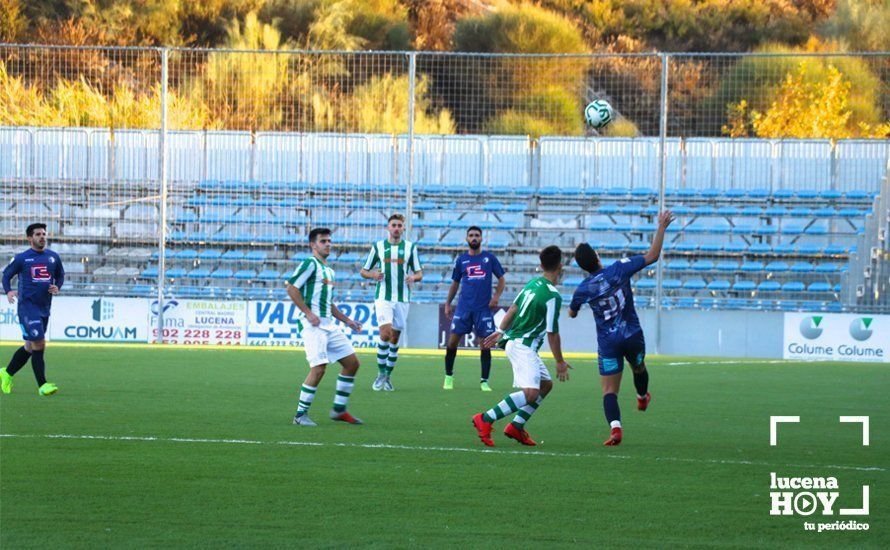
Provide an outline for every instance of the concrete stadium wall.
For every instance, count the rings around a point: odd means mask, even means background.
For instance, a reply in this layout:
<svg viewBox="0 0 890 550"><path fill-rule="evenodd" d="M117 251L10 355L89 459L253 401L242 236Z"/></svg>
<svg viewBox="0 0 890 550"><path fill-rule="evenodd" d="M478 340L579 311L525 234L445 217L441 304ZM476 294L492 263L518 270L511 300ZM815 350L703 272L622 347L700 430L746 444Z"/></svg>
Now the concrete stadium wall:
<svg viewBox="0 0 890 550"><path fill-rule="evenodd" d="M783 332L783 312L672 310L663 310L660 354L673 355L753 358L782 358ZM411 308L409 329L405 346L424 348L435 348L439 346L438 304L414 304ZM560 316L560 328L564 350L570 352L596 352L596 331L594 319L589 310L581 312L577 319L569 319L565 307ZM656 320L654 310L638 310L647 340L649 353L655 353Z"/></svg>

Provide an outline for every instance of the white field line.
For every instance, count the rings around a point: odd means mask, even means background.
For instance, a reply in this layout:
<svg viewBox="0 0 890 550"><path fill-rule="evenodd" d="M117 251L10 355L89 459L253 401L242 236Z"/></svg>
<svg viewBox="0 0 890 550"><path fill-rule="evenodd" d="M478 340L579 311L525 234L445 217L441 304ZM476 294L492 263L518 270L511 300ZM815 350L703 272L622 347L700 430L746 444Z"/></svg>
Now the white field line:
<svg viewBox="0 0 890 550"><path fill-rule="evenodd" d="M268 441L241 439L217 439L144 436L81 435L73 434L0 434L0 438L33 439L89 440L127 442L183 443L202 444L286 446L301 447L333 447L367 449L401 450L422 452L490 454L551 457L568 458L598 458L645 460L648 458L607 453L572 453L531 450L513 450L432 446L420 446L389 444L308 442L304 441ZM650 460L661 462L675 462L709 464L776 467L805 469L836 469L869 472L887 472L886 468L837 465L776 464L763 462L725 459L703 459L672 457L655 457Z"/></svg>

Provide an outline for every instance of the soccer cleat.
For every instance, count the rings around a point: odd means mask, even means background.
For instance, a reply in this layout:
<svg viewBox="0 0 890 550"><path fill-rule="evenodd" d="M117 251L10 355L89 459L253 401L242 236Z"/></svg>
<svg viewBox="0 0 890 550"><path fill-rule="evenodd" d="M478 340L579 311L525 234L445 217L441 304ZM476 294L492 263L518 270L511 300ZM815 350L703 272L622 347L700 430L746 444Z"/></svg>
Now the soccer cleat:
<svg viewBox="0 0 890 550"><path fill-rule="evenodd" d="M318 425L306 414L296 415L293 419L293 424L296 425L311 427L315 427Z"/></svg>
<svg viewBox="0 0 890 550"><path fill-rule="evenodd" d="M480 387L481 391L486 392L490 392L493 390L490 386L487 381L483 381L482 383L481 381Z"/></svg>
<svg viewBox="0 0 890 550"><path fill-rule="evenodd" d="M643 398L637 397L638 411L646 411L648 407L652 400L651 394L648 391Z"/></svg>
<svg viewBox="0 0 890 550"><path fill-rule="evenodd" d="M372 385L372 389L375 391L380 391L384 389L384 383L386 379L386 375L378 374Z"/></svg>
<svg viewBox="0 0 890 550"><path fill-rule="evenodd" d="M364 424L361 420L353 416L347 411L338 412L333 410L330 413L330 418L335 421L345 422L350 424L359 425Z"/></svg>
<svg viewBox="0 0 890 550"><path fill-rule="evenodd" d="M606 440L603 444L605 446L616 446L620 444L622 440L622 431L621 427L611 428L610 438Z"/></svg>
<svg viewBox="0 0 890 550"><path fill-rule="evenodd" d="M392 385L390 376L386 376L383 382L383 390L386 391L390 392L394 391L394 386Z"/></svg>
<svg viewBox="0 0 890 550"><path fill-rule="evenodd" d="M443 387L444 390L452 390L453 388L453 376L449 375L446 375Z"/></svg>
<svg viewBox="0 0 890 550"><path fill-rule="evenodd" d="M530 446L536 446L536 442L531 438L527 431L523 429L521 430L517 428L511 423L506 426L504 431L504 435L509 438L515 440L523 445Z"/></svg>
<svg viewBox="0 0 890 550"><path fill-rule="evenodd" d="M475 428L480 439L485 445L491 447L495 446L493 441L491 438L492 425L483 419L483 414L479 413L472 417L471 422Z"/></svg>
<svg viewBox="0 0 890 550"><path fill-rule="evenodd" d="M44 396L49 396L54 394L58 391L58 387L54 384L49 382L47 382L42 385L38 388L39 395Z"/></svg>
<svg viewBox="0 0 890 550"><path fill-rule="evenodd" d="M6 367L2 367L4 368L0 368L0 389L4 393L8 394L11 393L13 385L13 377L7 373Z"/></svg>

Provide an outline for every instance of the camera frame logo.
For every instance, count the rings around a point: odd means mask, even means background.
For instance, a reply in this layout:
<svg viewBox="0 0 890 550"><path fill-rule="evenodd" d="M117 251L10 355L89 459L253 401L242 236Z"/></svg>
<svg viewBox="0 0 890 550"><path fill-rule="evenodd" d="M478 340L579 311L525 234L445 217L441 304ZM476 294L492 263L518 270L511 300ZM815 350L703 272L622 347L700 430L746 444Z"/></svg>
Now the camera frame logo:
<svg viewBox="0 0 890 550"><path fill-rule="evenodd" d="M823 316L808 316L801 320L799 328L801 335L805 338L811 340L817 339L822 334L824 329L820 326L824 318Z"/></svg>
<svg viewBox="0 0 890 550"><path fill-rule="evenodd" d="M852 338L860 342L863 342L869 339L873 333L873 329L870 328L874 319L869 317L862 317L853 320L849 327L849 331Z"/></svg>
<svg viewBox="0 0 890 550"><path fill-rule="evenodd" d="M839 508L837 502L841 494L839 478L831 475L822 477L787 476L770 471L770 516L811 516L815 515L830 516L869 516L870 486L861 485L861 506L857 508ZM834 531L869 531L869 524L851 519L828 522L803 522L804 530L817 532ZM770 446L778 446L777 430L780 423L800 423L800 416L770 416ZM857 423L862 425L862 446L869 446L869 416L839 416L839 423Z"/></svg>

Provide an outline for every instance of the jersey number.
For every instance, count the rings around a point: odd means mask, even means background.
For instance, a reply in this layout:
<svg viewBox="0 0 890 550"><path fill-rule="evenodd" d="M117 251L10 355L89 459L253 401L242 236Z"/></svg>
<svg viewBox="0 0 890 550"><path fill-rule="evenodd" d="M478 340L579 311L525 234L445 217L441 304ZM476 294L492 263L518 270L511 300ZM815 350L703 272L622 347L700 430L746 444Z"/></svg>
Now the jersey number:
<svg viewBox="0 0 890 550"><path fill-rule="evenodd" d="M617 316L623 309L625 305L625 298L623 292L620 288L616 293L606 298L599 300L597 303L602 313L605 320L609 320Z"/></svg>
<svg viewBox="0 0 890 550"><path fill-rule="evenodd" d="M534 298L534 292L530 290L525 290L520 294L521 298L519 314L520 318L524 315L526 310L533 300Z"/></svg>

